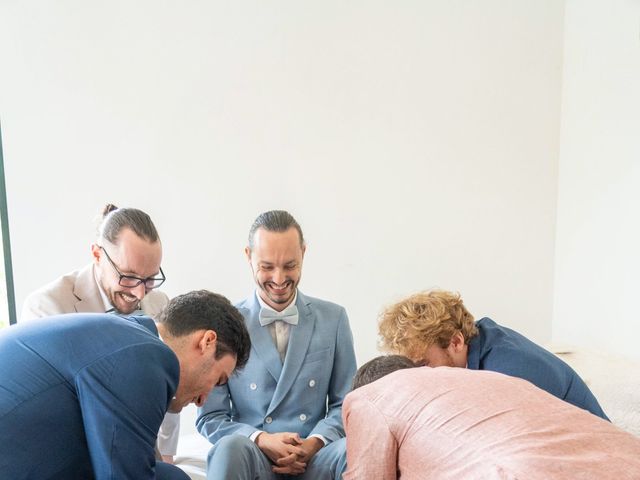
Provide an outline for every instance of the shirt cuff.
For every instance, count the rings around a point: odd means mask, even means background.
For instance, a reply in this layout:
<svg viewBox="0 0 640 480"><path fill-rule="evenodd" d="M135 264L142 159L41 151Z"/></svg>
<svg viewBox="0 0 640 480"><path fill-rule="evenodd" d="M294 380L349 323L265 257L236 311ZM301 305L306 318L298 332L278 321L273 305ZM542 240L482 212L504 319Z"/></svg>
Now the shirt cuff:
<svg viewBox="0 0 640 480"><path fill-rule="evenodd" d="M313 434L309 436L309 438L314 437L319 439L324 443L324 447L325 446L329 443L327 439L323 436L319 434Z"/></svg>
<svg viewBox="0 0 640 480"><path fill-rule="evenodd" d="M249 439L253 442L255 442L255 440L259 434L263 433L263 431L259 430L257 430L250 435Z"/></svg>

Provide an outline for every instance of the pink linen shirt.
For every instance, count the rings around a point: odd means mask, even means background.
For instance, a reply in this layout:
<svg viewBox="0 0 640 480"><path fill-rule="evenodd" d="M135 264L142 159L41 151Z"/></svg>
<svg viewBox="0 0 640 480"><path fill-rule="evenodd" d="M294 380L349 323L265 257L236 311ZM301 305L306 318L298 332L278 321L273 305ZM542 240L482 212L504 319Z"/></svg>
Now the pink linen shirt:
<svg viewBox="0 0 640 480"><path fill-rule="evenodd" d="M347 440L347 470L343 480L387 480L399 478L403 480L540 479L574 480L578 479L621 480L640 479L640 440L590 413L556 398L526 381L494 372L442 367L434 368L422 367L398 371L350 393L343 402L343 417Z"/></svg>

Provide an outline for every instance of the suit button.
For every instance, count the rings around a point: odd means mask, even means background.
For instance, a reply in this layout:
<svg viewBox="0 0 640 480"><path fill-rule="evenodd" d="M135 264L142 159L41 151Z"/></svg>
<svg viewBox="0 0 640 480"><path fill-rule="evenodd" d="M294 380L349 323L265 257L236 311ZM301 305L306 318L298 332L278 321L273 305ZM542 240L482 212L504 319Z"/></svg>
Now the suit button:
<svg viewBox="0 0 640 480"><path fill-rule="evenodd" d="M314 387L316 383L317 382L313 379L309 381L309 387Z"/></svg>
<svg viewBox="0 0 640 480"><path fill-rule="evenodd" d="M299 417L300 420L304 422L307 418L308 417L304 414L301 414Z"/></svg>
<svg viewBox="0 0 640 480"><path fill-rule="evenodd" d="M257 388L257 387L256 383L251 383L250 385L250 389L252 390L256 390Z"/></svg>
<svg viewBox="0 0 640 480"><path fill-rule="evenodd" d="M273 420L272 421L272 417L267 417L266 416L265 421L267 424L271 424Z"/></svg>

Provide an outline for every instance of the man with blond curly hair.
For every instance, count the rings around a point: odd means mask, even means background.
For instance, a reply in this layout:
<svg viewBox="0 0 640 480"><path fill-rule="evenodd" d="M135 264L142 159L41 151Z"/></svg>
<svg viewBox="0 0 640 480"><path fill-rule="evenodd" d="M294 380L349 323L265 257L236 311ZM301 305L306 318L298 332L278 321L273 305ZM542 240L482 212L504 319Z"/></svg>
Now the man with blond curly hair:
<svg viewBox="0 0 640 480"><path fill-rule="evenodd" d="M487 317L476 321L466 308L459 294L440 290L431 290L415 294L385 309L379 321L379 333L381 337L381 345L384 350L406 356L418 364L434 367L443 366L467 368L473 370L489 370L524 379L555 396L604 419L608 419L597 400L584 382L573 369L554 355L515 331L499 325Z"/></svg>

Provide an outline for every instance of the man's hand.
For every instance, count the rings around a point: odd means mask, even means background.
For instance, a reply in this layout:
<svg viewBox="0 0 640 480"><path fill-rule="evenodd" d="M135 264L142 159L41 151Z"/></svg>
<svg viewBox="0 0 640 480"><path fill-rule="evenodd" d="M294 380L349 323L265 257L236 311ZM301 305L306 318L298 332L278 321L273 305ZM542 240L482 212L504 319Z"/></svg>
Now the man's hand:
<svg viewBox="0 0 640 480"><path fill-rule="evenodd" d="M309 437L301 442L300 448L304 453L297 455L294 459L290 456L280 458L272 469L273 472L279 474L298 475L304 473L306 466L313 456L324 446L324 442L316 437Z"/></svg>
<svg viewBox="0 0 640 480"><path fill-rule="evenodd" d="M173 464L174 462L174 456L172 455L161 455L162 461L166 463Z"/></svg>
<svg viewBox="0 0 640 480"><path fill-rule="evenodd" d="M301 461L304 463L308 463L315 454L325 445L323 441L317 437L309 437L302 441L301 448L305 452L303 456L298 459Z"/></svg>
<svg viewBox="0 0 640 480"><path fill-rule="evenodd" d="M300 446L303 442L297 433L285 432L273 433L261 432L255 439L255 443L258 447L274 464L278 464L279 459L283 461L285 466L294 462L296 458L305 454L304 450Z"/></svg>

